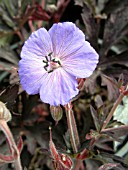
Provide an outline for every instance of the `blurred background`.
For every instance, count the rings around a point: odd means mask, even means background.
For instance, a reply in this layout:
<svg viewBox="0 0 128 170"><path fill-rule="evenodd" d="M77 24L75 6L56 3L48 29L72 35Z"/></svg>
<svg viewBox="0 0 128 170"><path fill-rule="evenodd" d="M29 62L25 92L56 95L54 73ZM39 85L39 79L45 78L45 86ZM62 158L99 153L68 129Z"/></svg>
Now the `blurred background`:
<svg viewBox="0 0 128 170"><path fill-rule="evenodd" d="M87 133L89 133L91 129L96 129L94 120L90 110L90 105L94 106L95 109L99 108L98 113L102 113L107 114L108 112L119 95L119 90L118 86L120 82L124 84L128 82L128 0L53 0L0 0L0 101L4 102L12 114L12 119L9 123L9 126L17 142L21 134L24 146L21 155L22 166L29 170L52 170L52 163L50 159L49 144L49 132L48 127L52 125L52 132L53 140L59 152L64 153L72 153L69 136L67 129L67 123L64 109L62 118L57 125L50 113L49 105L41 102L41 101L38 95L30 96L24 91L20 85L18 74L18 63L22 46L31 33L41 27L44 27L48 30L54 23L68 21L75 23L85 34L86 38L100 55L100 60L97 68L93 75L86 80L83 89L80 91L79 98L73 100L73 108L77 124L81 145L80 151L88 147L88 141L85 137ZM103 151L104 155L100 155L100 159L98 160L92 158L84 160L84 169L91 170L98 169L103 163L102 158L109 162L121 163L117 169L127 169L128 157L127 132L123 130L117 133L113 132L113 137L117 142L121 136L120 143L114 142L114 144L110 138L100 138L95 144L93 152ZM111 128L112 126L128 125L128 99L126 96L121 104L117 109L113 120L111 123ZM4 134L0 131L0 152L6 154L9 152ZM0 167L1 170L13 170L13 164L5 164Z"/></svg>

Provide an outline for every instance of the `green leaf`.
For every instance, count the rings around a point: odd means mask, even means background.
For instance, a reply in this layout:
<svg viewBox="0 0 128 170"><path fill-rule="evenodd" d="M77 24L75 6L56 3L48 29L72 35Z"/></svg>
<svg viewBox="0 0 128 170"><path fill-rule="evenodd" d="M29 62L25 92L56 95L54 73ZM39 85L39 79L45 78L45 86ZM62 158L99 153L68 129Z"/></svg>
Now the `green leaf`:
<svg viewBox="0 0 128 170"><path fill-rule="evenodd" d="M5 71L1 73L0 74L0 82L10 73L6 71Z"/></svg>
<svg viewBox="0 0 128 170"><path fill-rule="evenodd" d="M9 62L15 64L13 65L17 65L19 60L18 59L18 58L15 52L9 48L0 48L0 58L1 58L8 61Z"/></svg>
<svg viewBox="0 0 128 170"><path fill-rule="evenodd" d="M14 7L14 0L9 1L11 0L5 0L3 1L5 6L6 6L7 10L11 16L12 17L14 17L14 14L17 9ZM16 1L15 0L15 2L16 2Z"/></svg>
<svg viewBox="0 0 128 170"><path fill-rule="evenodd" d="M2 19L7 25L8 26L12 28L16 27L15 26L15 23L13 19L8 15L8 11L7 11L3 8L0 6L0 16Z"/></svg>
<svg viewBox="0 0 128 170"><path fill-rule="evenodd" d="M12 39L12 35L4 35L6 36L2 36L0 39L0 47L4 47L8 45Z"/></svg>

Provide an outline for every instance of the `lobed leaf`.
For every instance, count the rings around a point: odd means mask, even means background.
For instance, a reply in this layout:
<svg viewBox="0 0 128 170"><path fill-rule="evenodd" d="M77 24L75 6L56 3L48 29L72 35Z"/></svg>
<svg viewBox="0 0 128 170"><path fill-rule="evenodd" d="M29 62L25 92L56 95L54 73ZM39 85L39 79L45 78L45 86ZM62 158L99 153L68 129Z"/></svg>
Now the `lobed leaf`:
<svg viewBox="0 0 128 170"><path fill-rule="evenodd" d="M118 41L120 37L121 38L125 31L125 35L127 33L126 29L127 30L126 26L128 23L128 16L127 18L128 12L128 6L125 6L125 7L117 11L110 14L110 17L108 17L106 22L105 25L103 40L103 43L101 49L100 54L102 57L107 55L109 50L113 44Z"/></svg>
<svg viewBox="0 0 128 170"><path fill-rule="evenodd" d="M114 99L115 100L116 100L119 94L118 84L116 80L117 79L112 78L102 74L101 76L102 82L101 86L102 85L103 86L107 86L108 94L108 98L110 101Z"/></svg>
<svg viewBox="0 0 128 170"><path fill-rule="evenodd" d="M120 137L128 134L128 126L124 125L120 125L122 126L111 128L109 128L102 130L102 133L107 134L116 140L117 140L118 142Z"/></svg>
<svg viewBox="0 0 128 170"><path fill-rule="evenodd" d="M86 28L87 36L88 34L89 41L91 44L96 50L97 52L98 50L98 32L99 26L96 22L93 14L91 10L91 7L86 3L84 3L83 9L83 13L81 15Z"/></svg>
<svg viewBox="0 0 128 170"><path fill-rule="evenodd" d="M98 114L94 108L90 105L90 108L93 119L95 126L98 132L99 130L100 132L100 122L98 116Z"/></svg>

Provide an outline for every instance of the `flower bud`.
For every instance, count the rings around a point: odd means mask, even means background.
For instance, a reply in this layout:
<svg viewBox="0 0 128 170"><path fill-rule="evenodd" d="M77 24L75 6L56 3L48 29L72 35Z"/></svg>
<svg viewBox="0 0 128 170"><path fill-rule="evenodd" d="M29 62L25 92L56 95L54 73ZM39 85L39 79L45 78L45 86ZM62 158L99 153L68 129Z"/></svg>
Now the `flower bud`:
<svg viewBox="0 0 128 170"><path fill-rule="evenodd" d="M53 165L55 169L60 170L72 170L73 166L73 164L72 160L68 155L61 153L58 152L54 143L52 139L52 134L51 127L49 127L50 133L50 139L49 144L50 150L53 160Z"/></svg>
<svg viewBox="0 0 128 170"><path fill-rule="evenodd" d="M62 108L59 106L50 106L51 116L52 114L53 119L57 122L62 118L63 114Z"/></svg>
<svg viewBox="0 0 128 170"><path fill-rule="evenodd" d="M7 122L11 120L11 113L10 112L6 107L4 103L0 102L0 120L5 120Z"/></svg>
<svg viewBox="0 0 128 170"><path fill-rule="evenodd" d="M62 166L62 169L65 170L71 170L73 168L73 164L72 160L68 155L64 154L60 154L60 158L61 158L59 162L60 165L58 166Z"/></svg>

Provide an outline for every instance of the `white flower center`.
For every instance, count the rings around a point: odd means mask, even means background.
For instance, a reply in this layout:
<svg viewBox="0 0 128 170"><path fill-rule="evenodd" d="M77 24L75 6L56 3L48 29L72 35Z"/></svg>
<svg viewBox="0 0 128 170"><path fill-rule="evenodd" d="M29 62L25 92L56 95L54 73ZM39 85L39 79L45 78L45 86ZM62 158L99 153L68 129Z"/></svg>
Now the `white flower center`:
<svg viewBox="0 0 128 170"><path fill-rule="evenodd" d="M59 58L55 57L57 58L53 57L55 58L52 57L52 53L49 53L48 56L45 56L45 60L42 61L45 63L44 69L49 73L60 67L61 67L61 63Z"/></svg>

